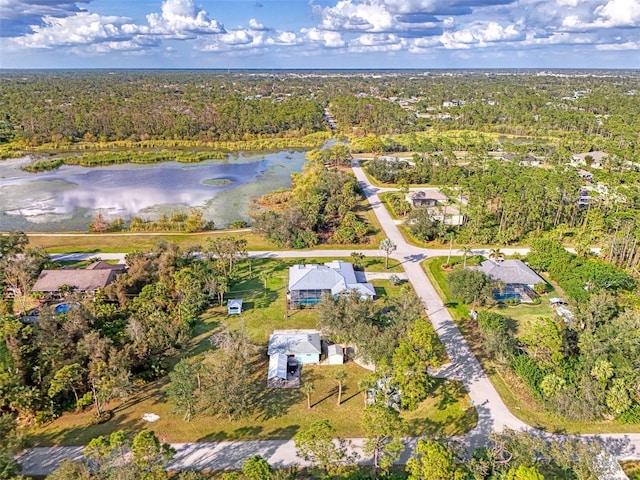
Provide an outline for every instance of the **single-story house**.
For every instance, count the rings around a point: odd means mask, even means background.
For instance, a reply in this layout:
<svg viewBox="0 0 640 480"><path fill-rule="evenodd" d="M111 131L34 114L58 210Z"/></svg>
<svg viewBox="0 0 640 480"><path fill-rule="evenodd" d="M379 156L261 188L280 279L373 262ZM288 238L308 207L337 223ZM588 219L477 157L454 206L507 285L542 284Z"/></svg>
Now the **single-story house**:
<svg viewBox="0 0 640 480"><path fill-rule="evenodd" d="M269 339L267 355L270 357L270 363L272 356L279 354L285 355L288 359L293 359L302 364L319 363L322 350L321 345L320 332L317 330L274 330Z"/></svg>
<svg viewBox="0 0 640 480"><path fill-rule="evenodd" d="M296 308L306 306L313 306L319 303L323 295L331 295L335 297L340 294L349 292L353 290L357 291L361 297L373 299L375 295L375 288L369 283L358 281L352 263L336 260L322 265L314 264L296 265L289 268L289 278L287 292L287 300L288 308Z"/></svg>
<svg viewBox="0 0 640 480"><path fill-rule="evenodd" d="M431 218L445 225L454 226L462 226L466 221L466 216L460 213L460 211L457 207L449 205L441 205L434 207L428 207L427 209Z"/></svg>
<svg viewBox="0 0 640 480"><path fill-rule="evenodd" d="M337 344L331 344L333 345L328 345L327 350L327 356L328 364L333 365L340 365L344 363L344 346Z"/></svg>
<svg viewBox="0 0 640 480"><path fill-rule="evenodd" d="M523 302L530 302L535 295L534 286L540 283L546 283L544 279L534 272L530 267L520 260L487 260L482 262L480 266L474 268L483 273L495 281L499 281L505 284L505 289L501 292L495 292L494 297L498 300L517 299Z"/></svg>
<svg viewBox="0 0 640 480"><path fill-rule="evenodd" d="M40 274L32 289L33 292L39 292L53 294L58 293L63 286L67 286L71 287L73 291L82 292L95 292L100 289L105 287L114 281L116 277L116 272L111 269L95 269L91 270L83 269L58 269L56 270L43 270Z"/></svg>
<svg viewBox="0 0 640 480"><path fill-rule="evenodd" d="M571 160L571 165L576 166L588 166L594 168L602 168L603 164L605 160L609 156L606 152L600 151L594 151L592 152L588 152L576 154L572 155Z"/></svg>
<svg viewBox="0 0 640 480"><path fill-rule="evenodd" d="M243 300L241 299L231 299L227 301L227 307L228 313L229 315L234 314L240 314L242 311L243 304Z"/></svg>
<svg viewBox="0 0 640 480"><path fill-rule="evenodd" d="M413 191L408 193L405 198L414 208L423 207L433 207L439 204L443 204L448 201L448 197L442 193L439 189L424 189L426 190Z"/></svg>

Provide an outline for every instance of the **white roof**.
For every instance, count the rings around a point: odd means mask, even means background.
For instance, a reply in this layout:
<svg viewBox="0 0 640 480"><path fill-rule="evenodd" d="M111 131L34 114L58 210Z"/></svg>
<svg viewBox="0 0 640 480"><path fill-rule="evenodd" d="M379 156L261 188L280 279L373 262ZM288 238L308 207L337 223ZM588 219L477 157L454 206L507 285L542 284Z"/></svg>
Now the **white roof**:
<svg viewBox="0 0 640 480"><path fill-rule="evenodd" d="M287 356L281 353L277 353L270 356L269 360L268 373L268 379L279 378L286 380L287 378Z"/></svg>
<svg viewBox="0 0 640 480"><path fill-rule="evenodd" d="M346 290L356 289L361 295L371 296L375 296L375 288L369 283L358 283L352 263L336 260L322 265L315 264L297 265L290 267L289 272L289 282L288 287L289 291L314 290L330 290L332 295L336 295Z"/></svg>
<svg viewBox="0 0 640 480"><path fill-rule="evenodd" d="M243 300L241 299L231 299L227 301L227 306L230 307L237 307L241 308L243 304Z"/></svg>
<svg viewBox="0 0 640 480"><path fill-rule="evenodd" d="M277 353L289 355L321 354L321 349L320 332L317 330L275 330L270 337L268 347L268 355L271 356Z"/></svg>

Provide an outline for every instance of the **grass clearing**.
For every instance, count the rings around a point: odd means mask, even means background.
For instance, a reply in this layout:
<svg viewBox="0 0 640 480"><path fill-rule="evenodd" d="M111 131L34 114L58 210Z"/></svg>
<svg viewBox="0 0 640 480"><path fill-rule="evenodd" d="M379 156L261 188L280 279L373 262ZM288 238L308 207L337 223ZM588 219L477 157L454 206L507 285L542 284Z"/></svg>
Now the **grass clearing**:
<svg viewBox="0 0 640 480"><path fill-rule="evenodd" d="M227 316L225 305L209 309L194 326L191 344L168 361L171 368L180 358L203 353L211 348L209 338L223 323L233 329L242 327L259 348L253 360L241 374L251 375L256 387L255 412L244 419L234 421L209 415L198 415L190 422L182 421L182 415L174 412L166 397L167 377L141 386L132 397L121 403L112 401L113 418L102 424L93 424L94 410L66 414L46 425L31 429L28 440L32 446L83 445L96 436L105 435L117 430L138 431L144 428L152 428L163 442L179 442L266 439L288 439L314 421L328 418L341 437L357 437L363 435L360 425L364 404L364 394L356 385L371 372L352 362L343 365L349 376L344 384L342 405L337 405L337 383L334 377L336 366L324 365L311 365L302 367L302 382L314 382L315 390L311 397L312 408L307 410L306 397L297 389L266 389L267 364L266 347L269 335L274 329L316 328L316 310L304 309L285 312L285 298L288 268L301 260L260 258L251 260L251 274L248 262L241 262L237 271L238 281L225 298L243 298L245 311L239 315ZM460 383L438 379L432 394L415 411L402 413L411 428L410 435L443 436L462 435L477 424L476 409L470 408L469 397ZM386 279L372 281L380 297L393 297L403 294L403 285L394 286ZM384 258L366 258L368 265L383 269ZM161 416L157 422L147 423L142 420L143 413L153 413ZM263 271L270 272L265 285L257 273ZM307 263L328 261L309 257Z"/></svg>

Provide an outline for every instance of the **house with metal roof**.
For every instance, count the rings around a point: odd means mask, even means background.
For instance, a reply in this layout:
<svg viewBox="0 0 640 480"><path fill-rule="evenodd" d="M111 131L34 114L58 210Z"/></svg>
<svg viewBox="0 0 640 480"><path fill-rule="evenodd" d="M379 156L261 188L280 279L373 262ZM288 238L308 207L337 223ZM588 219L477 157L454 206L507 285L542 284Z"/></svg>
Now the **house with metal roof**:
<svg viewBox="0 0 640 480"><path fill-rule="evenodd" d="M269 339L267 354L270 358L275 355L281 354L289 358L295 358L300 364L319 363L322 350L321 345L320 332L317 330L274 330Z"/></svg>
<svg viewBox="0 0 640 480"><path fill-rule="evenodd" d="M475 269L485 274L494 281L499 281L505 284L504 289L498 292L494 292L494 299L501 301L512 299L516 299L523 302L531 302L536 295L534 291L534 285L547 282L523 262L515 259L507 260L501 260L486 260L477 267Z"/></svg>
<svg viewBox="0 0 640 480"><path fill-rule="evenodd" d="M290 309L308 306L314 306L319 303L323 295L331 295L335 297L343 293L347 293L354 290L363 298L373 299L375 295L375 288L369 283L358 281L352 263L337 260L320 265L316 264L298 265L290 267L287 294L287 304Z"/></svg>

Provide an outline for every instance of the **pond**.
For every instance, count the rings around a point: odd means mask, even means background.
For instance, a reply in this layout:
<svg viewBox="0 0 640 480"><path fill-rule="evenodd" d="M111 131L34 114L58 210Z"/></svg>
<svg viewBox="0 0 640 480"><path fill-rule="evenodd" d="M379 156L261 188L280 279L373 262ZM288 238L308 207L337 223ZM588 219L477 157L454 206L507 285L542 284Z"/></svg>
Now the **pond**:
<svg viewBox="0 0 640 480"><path fill-rule="evenodd" d="M224 160L209 160L194 164L171 162L141 165L127 164L104 167L63 166L57 170L39 173L24 172L20 167L30 162L29 158L0 161L0 231L18 230L31 231L86 231L90 222L98 211L108 219L138 217L150 219L177 211L187 212L192 207L200 208L207 220L214 222L216 226L224 226L235 220L247 220L251 199L280 188L288 188L291 184L291 173L300 171L305 161L305 151L283 151L264 153L243 153L230 155Z"/></svg>

